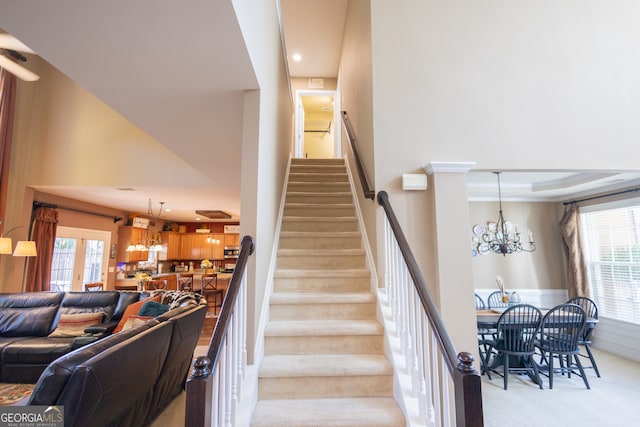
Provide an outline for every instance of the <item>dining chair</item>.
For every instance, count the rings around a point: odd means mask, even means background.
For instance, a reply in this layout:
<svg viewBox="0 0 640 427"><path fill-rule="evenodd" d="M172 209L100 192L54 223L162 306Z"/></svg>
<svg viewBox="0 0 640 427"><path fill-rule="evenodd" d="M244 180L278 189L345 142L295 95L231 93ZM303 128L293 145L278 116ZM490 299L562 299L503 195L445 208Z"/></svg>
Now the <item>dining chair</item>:
<svg viewBox="0 0 640 427"><path fill-rule="evenodd" d="M491 379L490 372L501 374L496 368L503 365L503 373L504 389L507 390L509 373L527 373L542 390L543 387L536 364L533 357L535 353L534 341L540 328L542 315L539 309L529 304L520 304L506 309L499 318L496 327L496 338L483 341L489 347L484 360L485 370L489 379ZM492 361L490 356L494 356Z"/></svg>
<svg viewBox="0 0 640 427"><path fill-rule="evenodd" d="M153 290L166 290L168 286L168 280L164 279L155 279L145 282L144 287L144 289L148 291Z"/></svg>
<svg viewBox="0 0 640 427"><path fill-rule="evenodd" d="M540 351L542 367L540 369L541 373L548 375L549 381L549 388L553 389L553 378L555 373L567 374L570 378L572 373L581 376L587 389L590 387L578 355L580 351L578 343L582 334L586 319L585 311L577 304L566 303L557 306L548 311L543 318L539 338L535 343L536 348ZM560 366L554 367L554 361L557 357ZM576 365L580 373L575 372Z"/></svg>
<svg viewBox="0 0 640 427"><path fill-rule="evenodd" d="M491 293L487 299L488 308L490 309L495 308L505 308L509 305L507 303L502 301L502 292L500 291L495 291Z"/></svg>
<svg viewBox="0 0 640 427"><path fill-rule="evenodd" d="M484 364L484 359L487 349L487 345L482 343L482 341L487 339L489 336L493 336L496 330L492 330L485 328L478 328L477 333L478 337L478 345L480 360L481 368L481 372L483 375L485 371ZM475 293L475 304L476 310L482 310L486 309L485 303L481 296Z"/></svg>
<svg viewBox="0 0 640 427"><path fill-rule="evenodd" d="M178 273L176 277L177 283L177 289L181 291L194 291L194 273Z"/></svg>
<svg viewBox="0 0 640 427"><path fill-rule="evenodd" d="M593 354L590 347L592 343L591 336L596 326L596 323L586 322L583 332L577 344L584 346L588 354L579 353L579 356L590 359L591 366L582 366L585 368L593 368L598 378L601 377ZM592 299L585 297L575 297L568 300L567 303L571 303L579 305L585 312L587 318L598 319L598 309L596 304Z"/></svg>
<svg viewBox="0 0 640 427"><path fill-rule="evenodd" d="M217 314L222 305L223 300L224 296L224 291L218 287L217 274L213 273L208 274L204 274L202 277L202 284L201 291L203 296L207 299L207 303L208 307L213 307L214 311L214 314ZM207 295L211 295L213 299L211 300L207 298ZM212 301L212 304L208 303Z"/></svg>
<svg viewBox="0 0 640 427"><path fill-rule="evenodd" d="M481 296L479 296L476 292L475 297L475 302L476 310L484 310L486 307L485 303Z"/></svg>
<svg viewBox="0 0 640 427"><path fill-rule="evenodd" d="M87 292L102 291L104 286L102 282L97 282L93 283L88 283L84 285L84 289L86 293Z"/></svg>

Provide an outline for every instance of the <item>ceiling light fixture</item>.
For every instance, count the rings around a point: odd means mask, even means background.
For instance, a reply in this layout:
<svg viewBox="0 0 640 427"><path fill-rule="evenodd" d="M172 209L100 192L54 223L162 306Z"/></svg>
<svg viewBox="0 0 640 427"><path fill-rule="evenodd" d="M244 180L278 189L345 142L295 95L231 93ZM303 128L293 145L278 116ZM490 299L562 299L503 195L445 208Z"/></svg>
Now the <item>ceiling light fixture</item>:
<svg viewBox="0 0 640 427"><path fill-rule="evenodd" d="M292 55L292 59L296 62L300 62L302 58L303 57L299 54L297 53Z"/></svg>
<svg viewBox="0 0 640 427"><path fill-rule="evenodd" d="M491 221L487 222L486 227L481 224L477 224L472 228L473 234L472 241L475 253L471 252L474 256L478 252L483 255L491 252L505 256L516 252L532 252L536 250L532 232L528 231L529 240L526 247L522 244L518 230L518 226L504 220L501 199L500 172L493 172L497 175L499 199L499 213L497 222Z"/></svg>
<svg viewBox="0 0 640 427"><path fill-rule="evenodd" d="M126 252L139 251L162 251L163 248L161 238L161 234L158 232L151 232L151 237L150 234L149 227L155 224L151 197L148 202L148 209L147 214L149 223L147 225L144 241L138 241L134 246L133 242L127 247ZM157 217L155 219L159 220L163 212L164 206L164 202L159 202L160 206Z"/></svg>

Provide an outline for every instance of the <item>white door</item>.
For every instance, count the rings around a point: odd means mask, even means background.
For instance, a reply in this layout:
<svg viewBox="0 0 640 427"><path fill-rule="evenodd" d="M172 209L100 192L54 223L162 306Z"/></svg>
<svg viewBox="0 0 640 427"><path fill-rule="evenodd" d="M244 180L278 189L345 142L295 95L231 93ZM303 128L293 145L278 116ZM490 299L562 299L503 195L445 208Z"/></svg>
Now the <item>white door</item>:
<svg viewBox="0 0 640 427"><path fill-rule="evenodd" d="M105 231L65 227L58 227L57 230L51 269L50 290L55 291L84 291L84 285L88 283L101 282L106 283L109 251L108 250L111 234Z"/></svg>

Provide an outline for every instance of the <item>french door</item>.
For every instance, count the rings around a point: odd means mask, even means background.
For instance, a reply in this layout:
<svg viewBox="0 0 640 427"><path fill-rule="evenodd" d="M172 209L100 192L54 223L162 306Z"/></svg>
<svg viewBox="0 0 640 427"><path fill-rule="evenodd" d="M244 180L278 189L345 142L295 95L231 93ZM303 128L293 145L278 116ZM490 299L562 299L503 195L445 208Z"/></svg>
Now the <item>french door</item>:
<svg viewBox="0 0 640 427"><path fill-rule="evenodd" d="M60 226L57 230L52 262L50 287L51 291L84 291L84 285L88 283L105 282L107 276L108 260L109 254L107 248L109 247L111 234L105 231Z"/></svg>

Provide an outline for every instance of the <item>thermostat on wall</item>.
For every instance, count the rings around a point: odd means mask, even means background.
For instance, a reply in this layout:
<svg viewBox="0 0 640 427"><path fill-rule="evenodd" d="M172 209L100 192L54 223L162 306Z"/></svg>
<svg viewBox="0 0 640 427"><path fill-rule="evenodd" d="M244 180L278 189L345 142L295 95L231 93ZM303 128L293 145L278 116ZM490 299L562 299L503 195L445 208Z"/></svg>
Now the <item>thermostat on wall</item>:
<svg viewBox="0 0 640 427"><path fill-rule="evenodd" d="M424 174L402 174L402 186L403 190L427 190L427 176Z"/></svg>

